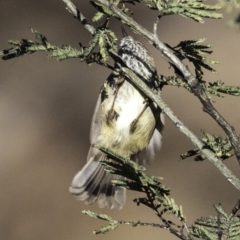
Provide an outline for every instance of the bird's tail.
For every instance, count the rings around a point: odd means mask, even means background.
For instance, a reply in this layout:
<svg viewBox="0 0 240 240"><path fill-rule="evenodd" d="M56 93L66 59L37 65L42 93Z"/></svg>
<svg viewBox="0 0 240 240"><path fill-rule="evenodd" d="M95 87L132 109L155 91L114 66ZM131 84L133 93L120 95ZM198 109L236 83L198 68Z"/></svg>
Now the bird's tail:
<svg viewBox="0 0 240 240"><path fill-rule="evenodd" d="M105 156L102 152L92 146L89 151L88 157L88 161L81 171L77 173L73 180L69 190L77 199L83 201L87 204L91 204L96 201L97 201L100 208L107 206L112 209L115 208L120 210L123 206L126 200L126 189L112 185L111 182L113 180L118 180L123 177L105 172L102 165L98 162L101 160L104 160Z"/></svg>

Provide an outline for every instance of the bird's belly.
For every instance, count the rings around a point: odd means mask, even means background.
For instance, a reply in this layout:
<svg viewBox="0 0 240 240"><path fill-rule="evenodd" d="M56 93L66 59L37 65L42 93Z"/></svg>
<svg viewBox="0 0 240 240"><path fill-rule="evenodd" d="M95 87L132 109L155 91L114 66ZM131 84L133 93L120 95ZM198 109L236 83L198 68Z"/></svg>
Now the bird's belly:
<svg viewBox="0 0 240 240"><path fill-rule="evenodd" d="M115 152L124 157L129 157L133 154L143 149L147 146L155 128L156 124L155 114L153 112L153 108L149 106L144 110L146 103L144 98L129 82L125 81L120 87L115 100L113 108L116 113L116 117L111 122L107 121L109 111L111 109L114 97L114 91L107 91L108 97L102 102L101 107L101 127L100 134L98 140L99 144L111 149ZM134 121L136 122L134 130L132 126ZM136 121L136 120L139 116L139 119Z"/></svg>

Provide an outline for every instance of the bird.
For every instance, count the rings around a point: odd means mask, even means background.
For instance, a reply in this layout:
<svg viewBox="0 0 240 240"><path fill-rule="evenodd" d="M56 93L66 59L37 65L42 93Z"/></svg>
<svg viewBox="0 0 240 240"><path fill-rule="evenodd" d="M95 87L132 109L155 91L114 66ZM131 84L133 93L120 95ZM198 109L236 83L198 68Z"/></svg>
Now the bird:
<svg viewBox="0 0 240 240"><path fill-rule="evenodd" d="M137 89L129 80L125 74L121 71L121 67L126 67L132 70L143 81L152 89L154 89L154 80L157 75L154 59L146 48L123 30L124 36L120 42L118 54L123 62L119 64L115 63L114 68L102 87L97 101L92 120L90 134L90 147L87 158L87 162L83 168L75 175L69 190L77 199L89 204L96 202L100 208L107 207L121 210L126 202L126 189L111 184L111 180L120 180L124 177L106 172L100 161L104 160L108 157L94 146L100 145L111 150L124 158L128 158L135 161L139 164L143 164L151 162L154 158L155 153L161 148L162 132L164 125L164 114L160 108Z"/></svg>

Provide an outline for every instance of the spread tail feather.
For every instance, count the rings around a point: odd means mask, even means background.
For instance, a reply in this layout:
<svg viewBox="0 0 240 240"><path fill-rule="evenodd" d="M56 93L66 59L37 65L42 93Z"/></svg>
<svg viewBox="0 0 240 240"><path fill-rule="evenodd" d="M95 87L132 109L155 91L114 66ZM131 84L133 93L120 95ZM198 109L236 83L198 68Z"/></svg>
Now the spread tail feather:
<svg viewBox="0 0 240 240"><path fill-rule="evenodd" d="M83 201L87 204L91 204L96 201L97 201L100 208L107 206L110 208L122 209L126 199L126 190L122 188L112 185L111 181L115 179L116 180L122 179L122 177L117 175L111 174L104 171L103 166L98 162L106 157L100 151L95 148L91 147L89 153L88 157L88 161L81 171L77 173L73 180L69 190L77 199Z"/></svg>

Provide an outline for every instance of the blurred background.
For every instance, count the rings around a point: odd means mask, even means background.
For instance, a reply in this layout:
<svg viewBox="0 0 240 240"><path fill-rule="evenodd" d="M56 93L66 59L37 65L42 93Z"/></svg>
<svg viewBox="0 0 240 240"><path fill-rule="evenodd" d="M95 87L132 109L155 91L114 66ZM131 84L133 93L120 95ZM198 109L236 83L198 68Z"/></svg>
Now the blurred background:
<svg viewBox="0 0 240 240"><path fill-rule="evenodd" d="M94 106L101 86L109 74L108 70L96 65L90 67L76 59L72 59L61 62L46 59L47 54L43 52L16 58L8 61L0 60L0 189L0 238L6 240L42 240L113 239L177 239L165 230L146 228L132 228L128 226L122 226L105 235L94 236L91 232L107 223L82 215L82 210L87 209L101 213L106 213L118 220L142 220L152 222L159 222L154 213L142 206L138 208L132 201L136 193L128 192L127 203L122 211L104 209L100 209L95 205L87 206L73 198L68 191L72 179L85 163L89 145L89 130ZM216 214L212 204L221 202L228 213L239 199L239 193L209 161L196 162L191 159L180 161L178 155L193 148L192 143L176 129L167 118L162 149L151 166L147 166L147 173L164 177L164 184L172 189L172 196L178 205L182 205L189 225L198 217ZM90 39L89 33L65 9L64 3L59 0L47 1L9 0L0 2L1 31L0 50L12 47L7 42L8 40L35 39L29 28L36 29L47 37L50 42L57 45L71 45L77 48L79 42L86 46ZM162 18L159 24L158 33L161 40L173 46L186 39L195 39L205 37L214 51L210 58L221 62L213 68L217 70L216 74L205 71L205 80L210 81L222 80L228 85L239 85L239 64L240 60L239 33L227 25L228 20L234 16L226 13L224 20L206 20L205 25L177 16L170 16ZM214 134L225 135L212 119L202 111L202 106L196 98L185 90L167 86L163 92L163 98L172 109L189 128L201 137L200 129L206 129ZM215 98L215 106L226 119L240 132L240 98L228 96L224 99ZM141 41L154 55L159 74L173 75L172 70L150 44L126 28L128 33ZM148 11L142 6L137 6L138 10L134 18L151 32L157 13ZM74 2L90 21L95 11L88 2ZM240 168L234 156L225 163L240 178ZM121 40L121 23L115 20L110 23L110 27L116 30L117 36Z"/></svg>

